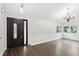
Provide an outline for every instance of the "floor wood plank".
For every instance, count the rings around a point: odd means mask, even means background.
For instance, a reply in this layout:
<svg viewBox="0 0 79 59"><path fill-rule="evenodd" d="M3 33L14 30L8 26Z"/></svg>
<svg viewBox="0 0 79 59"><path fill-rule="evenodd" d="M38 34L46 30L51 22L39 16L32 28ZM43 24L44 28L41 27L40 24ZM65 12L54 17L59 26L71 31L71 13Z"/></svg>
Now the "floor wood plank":
<svg viewBox="0 0 79 59"><path fill-rule="evenodd" d="M55 41L48 42L41 44L40 44L33 46L28 46L30 47L25 46L21 47L17 47L9 49L6 50L3 55L6 56L78 56L79 54L79 42L70 40L60 39L59 40L55 40Z"/></svg>

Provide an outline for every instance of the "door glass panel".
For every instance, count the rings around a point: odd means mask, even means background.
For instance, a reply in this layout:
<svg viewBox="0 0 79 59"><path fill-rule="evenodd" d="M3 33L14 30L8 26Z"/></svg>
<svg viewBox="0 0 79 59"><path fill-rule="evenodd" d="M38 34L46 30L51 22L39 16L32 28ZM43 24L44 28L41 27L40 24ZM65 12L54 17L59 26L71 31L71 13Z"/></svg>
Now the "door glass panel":
<svg viewBox="0 0 79 59"><path fill-rule="evenodd" d="M17 38L17 23L15 23L13 24L13 28L14 32L13 30L14 34L13 32L13 38Z"/></svg>
<svg viewBox="0 0 79 59"><path fill-rule="evenodd" d="M26 21L24 21L24 44L26 44Z"/></svg>

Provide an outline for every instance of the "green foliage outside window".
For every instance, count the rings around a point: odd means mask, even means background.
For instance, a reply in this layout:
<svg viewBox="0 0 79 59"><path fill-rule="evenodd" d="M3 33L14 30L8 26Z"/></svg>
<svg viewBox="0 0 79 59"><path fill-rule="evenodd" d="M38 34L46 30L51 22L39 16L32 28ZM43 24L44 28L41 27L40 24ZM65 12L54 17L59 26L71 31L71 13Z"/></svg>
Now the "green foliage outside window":
<svg viewBox="0 0 79 59"><path fill-rule="evenodd" d="M78 27L76 26L57 26L56 32L59 33L63 32L66 33L77 33L78 31Z"/></svg>

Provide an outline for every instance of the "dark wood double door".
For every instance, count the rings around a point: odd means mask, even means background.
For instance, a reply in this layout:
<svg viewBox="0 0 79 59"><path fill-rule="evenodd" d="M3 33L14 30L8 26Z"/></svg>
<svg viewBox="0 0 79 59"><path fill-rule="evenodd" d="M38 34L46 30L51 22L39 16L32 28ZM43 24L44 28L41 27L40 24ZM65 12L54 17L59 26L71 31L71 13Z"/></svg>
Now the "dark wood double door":
<svg viewBox="0 0 79 59"><path fill-rule="evenodd" d="M15 18L7 17L7 48L11 48L19 46L23 46L24 44L24 21L26 21L26 45L28 45L28 30L27 32L28 26L28 21L27 20Z"/></svg>

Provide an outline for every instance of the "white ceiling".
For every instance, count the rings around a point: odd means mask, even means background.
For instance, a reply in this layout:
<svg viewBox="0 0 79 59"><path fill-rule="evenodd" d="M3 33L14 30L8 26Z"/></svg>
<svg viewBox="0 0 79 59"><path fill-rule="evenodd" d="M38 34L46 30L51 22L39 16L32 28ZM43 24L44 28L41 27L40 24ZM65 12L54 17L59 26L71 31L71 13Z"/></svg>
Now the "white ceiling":
<svg viewBox="0 0 79 59"><path fill-rule="evenodd" d="M35 19L33 18L37 19L41 19L54 21L58 23L65 22L67 22L62 18L66 16L67 12L67 8L70 8L70 11L71 15L74 15L78 18L76 18L78 23L79 19L78 21L79 11L78 13L79 9L79 4L74 4L70 3L72 4L64 3L25 3L24 6L24 10L23 14L20 14L20 5L22 4L18 3L6 3L5 6L7 14L7 16L16 17L20 17L25 18L29 20L30 18L33 19L31 18Z"/></svg>

